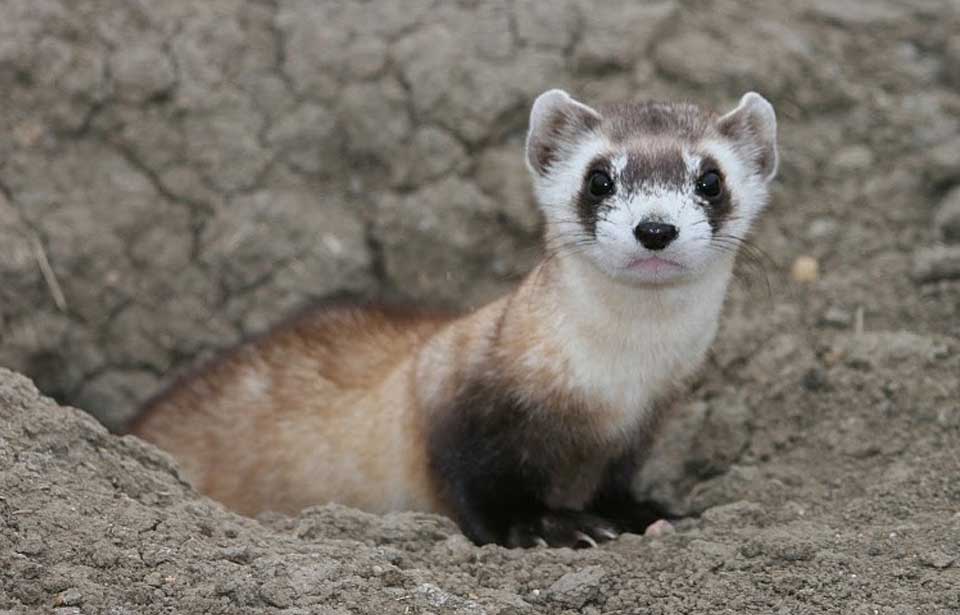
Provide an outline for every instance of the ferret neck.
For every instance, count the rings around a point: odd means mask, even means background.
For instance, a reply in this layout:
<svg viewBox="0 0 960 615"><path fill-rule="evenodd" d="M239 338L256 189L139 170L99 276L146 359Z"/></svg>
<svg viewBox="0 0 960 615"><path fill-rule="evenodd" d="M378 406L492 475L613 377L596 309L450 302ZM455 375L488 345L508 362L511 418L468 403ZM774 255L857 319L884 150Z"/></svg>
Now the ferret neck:
<svg viewBox="0 0 960 615"><path fill-rule="evenodd" d="M628 434L651 414L656 403L666 397L699 369L714 338L732 266L720 262L702 276L677 285L657 287L636 287L619 283L587 263L572 257L562 261L559 257L545 261L507 301L495 337L500 359L519 382L535 383L538 393L550 388L588 400L602 419L597 426L607 438Z"/></svg>
<svg viewBox="0 0 960 615"><path fill-rule="evenodd" d="M613 279L579 257L556 258L552 263L551 281L553 297L565 320L575 324L579 322L593 330L604 324L621 331L632 324L641 325L657 322L661 327L673 322L685 328L695 324L707 324L718 319L732 271L732 262L718 262L714 268L695 278L674 284L658 286L633 286Z"/></svg>
<svg viewBox="0 0 960 615"><path fill-rule="evenodd" d="M553 290L557 316L554 335L559 342L557 352L564 358L568 386L612 411L606 424L611 434L628 433L637 425L651 416L657 402L668 396L698 371L715 336L732 266L719 263L699 277L674 285L636 287L617 282L580 259L572 258L558 264Z"/></svg>

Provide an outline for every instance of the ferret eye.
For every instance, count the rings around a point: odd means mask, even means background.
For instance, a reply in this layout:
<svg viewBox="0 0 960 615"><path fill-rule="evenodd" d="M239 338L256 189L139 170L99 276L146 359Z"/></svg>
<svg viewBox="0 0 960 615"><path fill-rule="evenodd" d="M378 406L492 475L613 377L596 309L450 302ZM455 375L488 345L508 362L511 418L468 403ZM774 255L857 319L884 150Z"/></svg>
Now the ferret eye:
<svg viewBox="0 0 960 615"><path fill-rule="evenodd" d="M723 191L723 182L720 174L716 171L708 171L700 176L696 182L696 190L699 195L705 198L713 200L719 197Z"/></svg>
<svg viewBox="0 0 960 615"><path fill-rule="evenodd" d="M588 186L588 190L591 196L595 198L601 198L607 196L613 192L614 187L614 183L611 177L606 173L602 171L593 171L590 175L587 181Z"/></svg>

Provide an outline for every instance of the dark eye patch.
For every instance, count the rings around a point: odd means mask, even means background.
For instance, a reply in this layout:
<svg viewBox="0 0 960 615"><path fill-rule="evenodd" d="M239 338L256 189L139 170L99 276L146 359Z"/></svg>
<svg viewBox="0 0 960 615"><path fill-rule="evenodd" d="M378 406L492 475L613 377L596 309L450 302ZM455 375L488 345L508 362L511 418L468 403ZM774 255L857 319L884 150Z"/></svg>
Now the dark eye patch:
<svg viewBox="0 0 960 615"><path fill-rule="evenodd" d="M713 236L719 232L732 213L732 204L730 188L725 179L719 163L711 156L703 154L699 171L695 180L695 192L699 198L702 207L703 205ZM708 175L716 173L721 181L719 193L714 196L702 190L701 184Z"/></svg>
<svg viewBox="0 0 960 615"><path fill-rule="evenodd" d="M600 212L610 206L604 204L605 199L617 191L618 178L614 170L609 156L602 155L595 158L588 166L575 201L575 208L578 219L589 237L596 237L596 227ZM596 189L602 186L608 188L598 193ZM610 181L610 186L605 186L604 178Z"/></svg>

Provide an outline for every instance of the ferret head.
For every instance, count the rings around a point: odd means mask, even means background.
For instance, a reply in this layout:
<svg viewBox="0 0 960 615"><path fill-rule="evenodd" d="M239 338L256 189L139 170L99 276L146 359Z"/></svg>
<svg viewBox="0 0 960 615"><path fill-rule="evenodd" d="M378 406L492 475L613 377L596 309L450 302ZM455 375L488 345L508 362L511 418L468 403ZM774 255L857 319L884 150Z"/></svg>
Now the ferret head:
<svg viewBox="0 0 960 615"><path fill-rule="evenodd" d="M674 283L709 272L716 266L732 267L733 255L757 214L766 205L769 183L777 171L776 120L772 106L757 93L744 94L737 107L722 117L690 104L622 104L594 109L579 102L560 90L550 90L538 97L532 108L526 146L526 161L534 180L535 194L546 216L548 251L586 259L613 278L640 285Z"/></svg>

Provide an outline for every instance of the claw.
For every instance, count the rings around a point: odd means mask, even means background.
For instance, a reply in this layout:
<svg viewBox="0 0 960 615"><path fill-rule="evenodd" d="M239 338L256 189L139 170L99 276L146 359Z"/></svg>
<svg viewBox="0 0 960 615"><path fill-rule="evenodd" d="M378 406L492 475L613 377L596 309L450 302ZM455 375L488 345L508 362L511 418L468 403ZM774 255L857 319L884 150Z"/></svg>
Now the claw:
<svg viewBox="0 0 960 615"><path fill-rule="evenodd" d="M597 532L603 539L608 540L613 540L617 538L619 534L613 530L608 528L598 528Z"/></svg>
<svg viewBox="0 0 960 615"><path fill-rule="evenodd" d="M536 536L532 539L534 539L534 543L539 547L549 547L549 545L545 539L539 536Z"/></svg>
<svg viewBox="0 0 960 615"><path fill-rule="evenodd" d="M577 545L582 543L589 547L595 548L599 546L596 541L592 537L581 531L576 531Z"/></svg>

